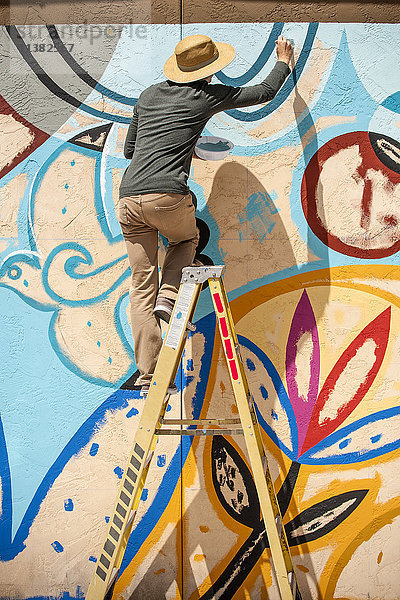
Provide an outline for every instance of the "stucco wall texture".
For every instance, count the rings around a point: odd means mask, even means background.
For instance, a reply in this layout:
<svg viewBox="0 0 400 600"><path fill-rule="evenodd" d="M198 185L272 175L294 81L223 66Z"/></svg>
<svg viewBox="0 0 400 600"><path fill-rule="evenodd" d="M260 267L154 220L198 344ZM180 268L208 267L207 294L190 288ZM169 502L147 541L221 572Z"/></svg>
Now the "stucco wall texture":
<svg viewBox="0 0 400 600"><path fill-rule="evenodd" d="M121 151L133 108L142 89L164 78L162 65L182 37L198 32L235 45L237 58L213 80L231 85L249 85L262 81L274 63L274 40L281 33L294 41L294 70L273 101L262 105L220 113L209 121L204 133L230 139L235 147L223 161L193 160L189 185L197 199L201 251L216 264L226 264L225 279L251 389L257 405L265 443L304 600L400 600L399 494L400 369L400 75L398 65L400 30L392 17L393 3L290 3L206 2L202 19L199 6L165 4L172 21L155 22L156 3L143 5L143 18L111 19L88 4L89 24L73 23L74 12L50 20L32 3L8 8L23 11L0 28L0 123L0 387L1 409L0 448L1 507L0 530L0 597L10 599L85 598L144 400L123 385L136 371L128 313L129 266L115 210L120 179L128 163ZM241 437L165 438L159 442L113 597L129 600L279 599L259 518L259 506ZM237 413L207 291L203 290L196 314L196 331L189 338L167 414L172 417L230 417ZM346 23L345 8L360 7L360 19L380 22ZM161 262L166 245L160 240Z"/></svg>

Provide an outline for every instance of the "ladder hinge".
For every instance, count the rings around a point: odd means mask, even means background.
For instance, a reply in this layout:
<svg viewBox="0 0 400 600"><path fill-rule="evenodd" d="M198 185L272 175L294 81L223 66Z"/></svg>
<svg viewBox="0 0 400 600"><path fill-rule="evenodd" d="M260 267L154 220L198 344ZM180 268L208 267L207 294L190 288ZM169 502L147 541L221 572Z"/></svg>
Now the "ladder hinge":
<svg viewBox="0 0 400 600"><path fill-rule="evenodd" d="M181 283L195 283L197 284L204 283L210 278L220 278L226 265L220 265L218 266L192 267L187 267L182 270L182 274Z"/></svg>

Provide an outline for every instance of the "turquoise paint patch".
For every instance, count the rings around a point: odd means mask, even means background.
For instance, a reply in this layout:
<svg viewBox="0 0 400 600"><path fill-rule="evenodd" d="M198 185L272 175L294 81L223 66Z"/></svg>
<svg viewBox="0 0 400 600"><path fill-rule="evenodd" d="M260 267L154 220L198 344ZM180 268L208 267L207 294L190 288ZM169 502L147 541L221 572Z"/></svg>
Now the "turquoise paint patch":
<svg viewBox="0 0 400 600"><path fill-rule="evenodd" d="M240 232L240 239L244 239L255 235L259 242L263 241L267 235L271 233L276 223L273 216L279 212L270 195L266 192L255 192L249 196L247 206L238 215L239 222L242 226L242 232Z"/></svg>
<svg viewBox="0 0 400 600"><path fill-rule="evenodd" d="M108 361L110 365L112 362L112 358L110 357L108 357Z"/></svg>
<svg viewBox="0 0 400 600"><path fill-rule="evenodd" d="M92 324L90 321L89 322L88 320L87 324L90 328Z"/></svg>
<svg viewBox="0 0 400 600"><path fill-rule="evenodd" d="M400 114L400 91L398 91L387 98L382 102L382 106L398 114Z"/></svg>
<svg viewBox="0 0 400 600"><path fill-rule="evenodd" d="M25 279L23 282L24 286L27 287L29 286L27 285L29 285L27 280Z"/></svg>
<svg viewBox="0 0 400 600"><path fill-rule="evenodd" d="M51 545L56 552L59 553L63 552L64 550L64 548L60 542L56 541L54 541Z"/></svg>
<svg viewBox="0 0 400 600"><path fill-rule="evenodd" d="M100 347L101 345L100 341L97 341L97 346Z"/></svg>
<svg viewBox="0 0 400 600"><path fill-rule="evenodd" d="M67 210L66 207L63 207L61 211L63 215L64 214L65 214Z"/></svg>
<svg viewBox="0 0 400 600"><path fill-rule="evenodd" d="M64 503L64 510L68 512L73 511L74 507L74 505L72 499L68 498L70 499L65 500Z"/></svg>
<svg viewBox="0 0 400 600"><path fill-rule="evenodd" d="M95 443L93 443L89 451L90 456L95 456L97 453L99 448L99 444Z"/></svg>

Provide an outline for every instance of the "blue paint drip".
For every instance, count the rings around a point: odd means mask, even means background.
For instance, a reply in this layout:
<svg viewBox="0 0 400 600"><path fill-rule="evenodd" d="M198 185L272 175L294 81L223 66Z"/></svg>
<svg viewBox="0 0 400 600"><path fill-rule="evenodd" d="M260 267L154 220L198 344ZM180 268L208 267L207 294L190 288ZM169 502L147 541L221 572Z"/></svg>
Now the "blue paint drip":
<svg viewBox="0 0 400 600"><path fill-rule="evenodd" d="M110 516L105 516L105 522L108 523L109 523L110 520Z"/></svg>
<svg viewBox="0 0 400 600"><path fill-rule="evenodd" d="M64 550L64 549L60 542L56 541L54 541L51 545L56 552L59 553L63 552Z"/></svg>
<svg viewBox="0 0 400 600"><path fill-rule="evenodd" d="M260 391L262 396L264 400L268 399L268 392L264 386L262 384L260 387Z"/></svg>
<svg viewBox="0 0 400 600"><path fill-rule="evenodd" d="M188 359L187 361L187 365L186 367L187 371L193 371L194 369L193 359Z"/></svg>
<svg viewBox="0 0 400 600"><path fill-rule="evenodd" d="M95 456L97 453L99 448L99 444L95 443L93 443L89 451L89 453L91 456Z"/></svg>
<svg viewBox="0 0 400 600"><path fill-rule="evenodd" d="M97 562L97 558L93 556L90 556L89 559L89 561L96 563Z"/></svg>
<svg viewBox="0 0 400 600"><path fill-rule="evenodd" d="M112 358L110 356L108 359L109 364L113 363L112 362Z"/></svg>
<svg viewBox="0 0 400 600"><path fill-rule="evenodd" d="M339 448L342 449L346 448L351 442L351 438L348 438L339 443Z"/></svg>
<svg viewBox="0 0 400 600"><path fill-rule="evenodd" d="M90 328L92 324L90 321L89 322L88 320L87 324Z"/></svg>
<svg viewBox="0 0 400 600"><path fill-rule="evenodd" d="M271 416L273 420L278 420L278 415L274 409L271 409Z"/></svg>
<svg viewBox="0 0 400 600"><path fill-rule="evenodd" d="M120 480L121 478L122 480L123 470L120 466L119 466L117 466L114 470L114 472Z"/></svg>
<svg viewBox="0 0 400 600"><path fill-rule="evenodd" d="M381 439L382 435L383 434L378 434L376 435L371 437L371 442L375 444L376 443Z"/></svg>
<svg viewBox="0 0 400 600"><path fill-rule="evenodd" d="M169 404L167 407L166 412L169 412L172 408L173 407Z"/></svg>
<svg viewBox="0 0 400 600"><path fill-rule="evenodd" d="M164 454L162 455L157 456L157 466L160 467L164 467L166 463L166 455Z"/></svg>
<svg viewBox="0 0 400 600"><path fill-rule="evenodd" d="M142 501L146 501L148 497L148 489L146 488L144 488L142 492L141 499Z"/></svg>
<svg viewBox="0 0 400 600"><path fill-rule="evenodd" d="M97 341L97 345L99 348L101 344L100 341Z"/></svg>
<svg viewBox="0 0 400 600"><path fill-rule="evenodd" d="M126 418L132 418L130 417L135 416L140 412L135 408L134 407L128 411L126 415Z"/></svg>
<svg viewBox="0 0 400 600"><path fill-rule="evenodd" d="M247 368L251 371L255 371L255 366L254 362L250 359L248 358L246 361Z"/></svg>
<svg viewBox="0 0 400 600"><path fill-rule="evenodd" d="M61 212L63 213L61 214L65 214L67 210L65 206L64 209L63 207Z"/></svg>
<svg viewBox="0 0 400 600"><path fill-rule="evenodd" d="M69 187L68 183L67 183L64 185L65 189L68 189Z"/></svg>
<svg viewBox="0 0 400 600"><path fill-rule="evenodd" d="M74 507L72 499L68 498L70 499L65 500L64 503L64 507L65 511L73 511Z"/></svg>
<svg viewBox="0 0 400 600"><path fill-rule="evenodd" d="M28 287L28 281L26 280L24 280L23 283L25 287Z"/></svg>

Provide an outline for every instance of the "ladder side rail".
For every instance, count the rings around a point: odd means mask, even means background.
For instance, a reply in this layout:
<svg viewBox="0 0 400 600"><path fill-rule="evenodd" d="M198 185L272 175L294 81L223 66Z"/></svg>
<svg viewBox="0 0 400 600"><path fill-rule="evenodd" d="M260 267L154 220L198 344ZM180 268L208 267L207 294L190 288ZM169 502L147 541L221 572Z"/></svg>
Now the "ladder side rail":
<svg viewBox="0 0 400 600"><path fill-rule="evenodd" d="M209 278L209 285L217 319L224 353L228 366L228 370L242 425L252 471L259 498L263 518L268 538L279 589L282 600L293 600L294 596L292 586L289 580L289 574L294 573L291 577L295 577L294 569L283 525L279 534L276 519L281 517L272 481L270 475L255 412L249 405L251 398L247 379L241 358L236 334L227 296L222 281L217 278Z"/></svg>
<svg viewBox="0 0 400 600"><path fill-rule="evenodd" d="M219 291L221 295L223 305L226 309L226 316L228 323L238 356L238 369L248 399L248 403L259 450L264 467L264 471L265 477L269 491L269 495L272 503L276 523L279 522L282 526L282 518L268 464L268 460L262 438L260 426L257 417L253 400L250 391L242 357L241 358L240 347L228 299L224 285L221 283ZM287 571L290 572L293 566L285 530L283 526L280 527L281 533L281 545L287 550L284 555Z"/></svg>
<svg viewBox="0 0 400 600"><path fill-rule="evenodd" d="M115 582L134 520L130 520L131 510L136 511L144 485L150 462L148 458L150 451L153 451L158 437L155 433L161 426L168 402L167 390L170 384L175 378L188 333L187 326L194 313L203 283L186 285L181 284L166 336L163 343L135 436L133 444L119 489L113 512L108 527L106 536L86 596L86 600L103 600L111 583Z"/></svg>

